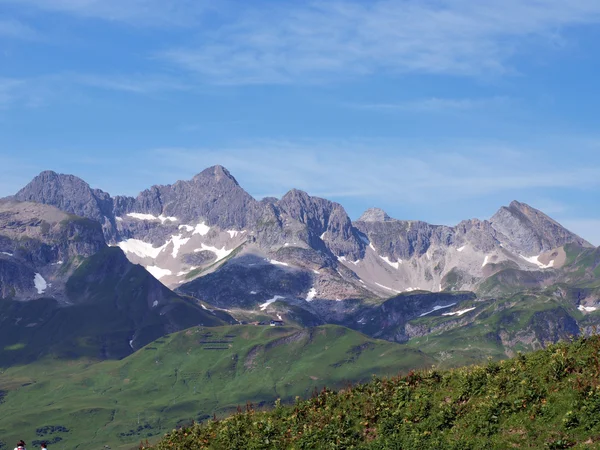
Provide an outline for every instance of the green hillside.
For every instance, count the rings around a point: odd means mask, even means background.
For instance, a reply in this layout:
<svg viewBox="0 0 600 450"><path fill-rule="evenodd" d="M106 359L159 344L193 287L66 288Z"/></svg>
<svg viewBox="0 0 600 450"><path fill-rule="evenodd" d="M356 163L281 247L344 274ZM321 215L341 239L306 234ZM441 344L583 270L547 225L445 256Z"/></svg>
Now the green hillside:
<svg viewBox="0 0 600 450"><path fill-rule="evenodd" d="M216 413L222 417L250 401L256 406L271 405L278 398L292 402L295 396L309 397L315 388L342 387L349 381L367 381L373 374L392 375L418 367L429 367L434 361L419 351L393 343L371 339L357 332L339 326L325 326L303 329L288 327L228 326L212 328L193 328L161 338L122 360L97 363L46 359L26 366L10 368L1 373L0 437L7 444L22 438L30 441L43 439L59 443L66 448L130 448L144 438L156 439L181 421L206 419Z"/></svg>
<svg viewBox="0 0 600 450"><path fill-rule="evenodd" d="M265 412L253 410L241 412L226 419L171 431L157 446L143 446L155 450L178 449L310 449L314 448L380 450L387 449L458 450L526 448L535 449L591 449L600 447L600 337L595 336L570 343L555 344L544 350L500 362L445 371L430 369L394 378L377 378L366 384L349 387L340 391L324 390L313 398L287 406L275 405L275 409Z"/></svg>

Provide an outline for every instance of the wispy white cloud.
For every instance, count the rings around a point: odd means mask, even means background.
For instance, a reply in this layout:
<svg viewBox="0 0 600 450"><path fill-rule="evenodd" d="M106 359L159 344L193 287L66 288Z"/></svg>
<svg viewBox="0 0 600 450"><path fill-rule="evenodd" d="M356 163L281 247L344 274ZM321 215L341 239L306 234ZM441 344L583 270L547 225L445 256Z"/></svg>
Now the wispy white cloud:
<svg viewBox="0 0 600 450"><path fill-rule="evenodd" d="M126 75L118 74L63 74L50 77L51 79L68 85L73 84L108 90L127 92L137 94L146 94L165 91L182 91L192 89L192 86L181 80L166 76L150 74L130 74Z"/></svg>
<svg viewBox="0 0 600 450"><path fill-rule="evenodd" d="M486 108L498 108L507 106L512 103L511 99L504 97L474 98L444 98L432 97L401 102L389 103L350 104L350 106L355 108L375 111L388 112L404 111L413 112L429 112L468 111Z"/></svg>
<svg viewBox="0 0 600 450"><path fill-rule="evenodd" d="M138 26L158 26L162 27L179 26L188 26L196 23L207 10L214 9L210 2L203 0L174 0L170 1L162 0L0 0L0 4L3 3L16 5L20 8L28 7L44 11L51 11L71 14L85 18L92 18L110 21L127 23Z"/></svg>
<svg viewBox="0 0 600 450"><path fill-rule="evenodd" d="M525 148L505 148L501 145L486 143L471 144L442 142L434 143L385 142L381 141L295 142L266 141L249 145L216 149L199 148L195 149L175 148L155 150L161 167L179 170L189 176L209 165L221 163L250 184L248 190L258 197L265 195L281 195L291 188L303 189L314 195L326 197L359 197L382 201L392 200L403 203L435 203L440 201L440 193L455 200L460 199L479 198L504 192L523 193L531 190L599 188L600 184L600 160L593 164L564 166L543 161L543 152Z"/></svg>
<svg viewBox="0 0 600 450"><path fill-rule="evenodd" d="M195 89L191 84L187 84L181 79L155 74L117 74L109 73L105 74L95 73L60 73L27 78L0 78L0 109L23 108L35 108L51 104L57 101L64 102L79 98L75 93L89 95L90 91L85 89L95 89L121 92L136 95L149 95L166 92L181 91L189 91Z"/></svg>
<svg viewBox="0 0 600 450"><path fill-rule="evenodd" d="M9 78L0 78L0 110L7 109L17 106L32 107L38 106L41 101L40 91L29 85L29 80L25 79Z"/></svg>
<svg viewBox="0 0 600 450"><path fill-rule="evenodd" d="M513 71L510 58L532 46L528 44L544 42L551 48L563 38L557 31L573 26L600 22L600 3L595 0L533 0L529 1L515 0L475 2L470 0L413 1L407 0L380 0L370 2L348 1L318 2L278 5L274 3L253 8L251 2L240 8L238 15L223 26L202 31L196 45L174 48L160 53L160 57L198 74L212 83L232 84L314 82L379 73L422 73L464 75L501 74Z"/></svg>
<svg viewBox="0 0 600 450"><path fill-rule="evenodd" d="M34 29L27 25L19 21L12 19L0 19L0 37L19 39L24 40L34 40L38 38L38 33Z"/></svg>

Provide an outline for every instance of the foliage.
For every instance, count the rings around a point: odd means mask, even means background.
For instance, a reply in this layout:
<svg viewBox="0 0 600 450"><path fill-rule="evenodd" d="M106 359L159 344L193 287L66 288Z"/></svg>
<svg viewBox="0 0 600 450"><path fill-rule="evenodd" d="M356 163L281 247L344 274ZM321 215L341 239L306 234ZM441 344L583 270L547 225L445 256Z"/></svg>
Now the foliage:
<svg viewBox="0 0 600 450"><path fill-rule="evenodd" d="M403 377L373 378L371 382L336 391L324 389L310 399L286 406L277 401L273 410L261 411L251 405L224 420L214 420L171 431L157 445L141 444L139 449L303 449L316 448L339 449L436 449L577 448L596 448L600 443L600 337L595 336L570 343L561 343L528 355L518 354L514 359L440 372L436 368L410 373Z"/></svg>
<svg viewBox="0 0 600 450"><path fill-rule="evenodd" d="M370 339L360 333L341 327L331 325L309 328L238 325L222 327L196 327L162 337L121 361L63 360L50 357L27 365L8 368L0 374L0 390L5 393L0 408L0 438L8 443L28 436L49 441L61 437L61 448L102 448L107 445L114 449L128 449L145 439L156 439L178 424L189 424L191 420L205 420L216 414L220 417L231 414L238 405L250 401L257 405L270 404L280 397L284 402L293 402L296 395L309 398L314 389L324 386L342 387L349 381L368 381L373 373L392 375L400 372L407 373L412 367L431 367L433 359L416 350L394 343Z"/></svg>

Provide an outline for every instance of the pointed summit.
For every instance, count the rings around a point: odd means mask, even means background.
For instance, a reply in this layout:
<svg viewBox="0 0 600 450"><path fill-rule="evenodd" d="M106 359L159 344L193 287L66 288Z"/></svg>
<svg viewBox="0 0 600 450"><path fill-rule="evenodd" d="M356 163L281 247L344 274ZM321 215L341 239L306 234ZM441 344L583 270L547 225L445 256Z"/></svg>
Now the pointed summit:
<svg viewBox="0 0 600 450"><path fill-rule="evenodd" d="M21 190L15 194L14 199L21 201L29 201L51 205L70 213L102 222L105 216L110 215L112 210L112 202L108 194L98 189L93 189L82 179L73 175L59 174L53 171L48 170L42 172Z"/></svg>
<svg viewBox="0 0 600 450"><path fill-rule="evenodd" d="M534 256L546 251L559 247L568 243L575 243L584 247L591 247L591 244L565 228L553 219L542 212L524 203L512 201L508 207L502 206L490 220L493 228L507 239L506 245L511 247L516 251L525 256Z"/></svg>
<svg viewBox="0 0 600 450"><path fill-rule="evenodd" d="M220 182L224 180L231 180L235 185L239 186L239 183L237 181L226 168L220 165L215 165L204 170L200 173L193 177L193 181L200 182L211 179L215 180L216 182Z"/></svg>
<svg viewBox="0 0 600 450"><path fill-rule="evenodd" d="M383 222L392 220L390 216L383 210L379 208L370 208L365 211L357 221L370 222Z"/></svg>

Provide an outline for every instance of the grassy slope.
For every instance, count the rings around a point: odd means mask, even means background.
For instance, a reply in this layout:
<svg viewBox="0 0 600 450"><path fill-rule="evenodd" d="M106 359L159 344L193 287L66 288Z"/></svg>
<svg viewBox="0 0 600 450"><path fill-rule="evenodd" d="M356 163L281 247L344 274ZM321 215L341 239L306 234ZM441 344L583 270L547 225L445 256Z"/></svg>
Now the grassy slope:
<svg viewBox="0 0 600 450"><path fill-rule="evenodd" d="M519 293L502 300L465 302L461 308L476 307L471 314L478 314L473 322L455 326L451 329L412 339L407 345L412 348L417 348L439 359L439 367L454 367L478 363L490 357L495 360L502 359L519 351L530 351L538 349L551 342L570 337L572 333L559 327L555 330L550 328L544 319L551 317L558 323L560 318L581 320L585 317L575 306L567 301L544 293ZM446 323L455 322L460 319L443 315L430 316L415 320L411 324L425 323L430 327L441 327ZM591 321L592 315L587 315Z"/></svg>
<svg viewBox="0 0 600 450"><path fill-rule="evenodd" d="M48 433L42 437L50 440L60 437L67 448L98 448L107 444L113 448L131 448L131 444L169 430L181 419L204 419L216 412L222 415L249 401L257 404L263 400L271 404L277 398L292 400L296 395L307 396L315 389L324 386L341 387L349 380L356 381L367 380L375 373L381 375L405 372L412 368L430 366L433 360L420 352L392 343L370 339L359 333L338 326L325 326L307 329L280 327L230 326L213 328L195 328L163 337L123 360L98 363L48 361L7 369L0 378L0 389L7 392L0 407L0 435L6 443L25 437L32 441L36 429L45 426L65 426L70 432Z"/></svg>
<svg viewBox="0 0 600 450"><path fill-rule="evenodd" d="M504 361L448 371L429 370L391 379L376 379L367 384L336 392L325 391L309 400L263 412L252 411L234 415L224 420L174 431L153 448L157 450L174 449L291 449L312 448L381 450L386 449L455 450L520 448L549 449L577 448L581 449L600 448L600 338L596 336L569 344L553 345L546 350Z"/></svg>
<svg viewBox="0 0 600 450"><path fill-rule="evenodd" d="M107 247L83 261L66 283L69 300L74 304L68 307L61 307L54 299L39 299L25 302L0 298L0 367L31 362L51 353L54 357L73 359L82 357L119 359L132 353L129 341L135 332L137 342L143 345L174 329L183 329L199 324L210 326L224 325L224 321L204 310L194 302L177 296L156 280L141 266L131 264L120 249ZM154 300L160 301L160 307L151 307Z"/></svg>

